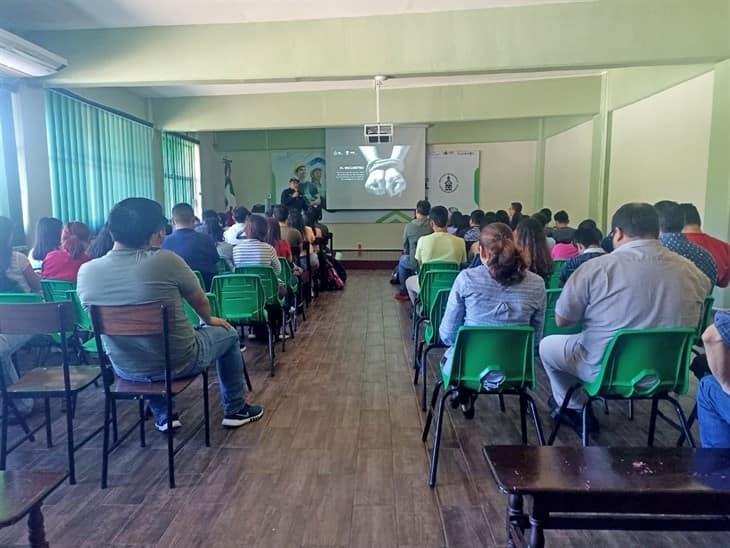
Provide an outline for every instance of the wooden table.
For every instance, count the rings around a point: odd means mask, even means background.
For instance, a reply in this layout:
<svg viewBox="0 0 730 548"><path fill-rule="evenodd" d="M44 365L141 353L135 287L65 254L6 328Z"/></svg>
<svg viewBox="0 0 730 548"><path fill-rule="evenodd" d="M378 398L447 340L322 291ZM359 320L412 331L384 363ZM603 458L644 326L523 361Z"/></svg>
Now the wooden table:
<svg viewBox="0 0 730 548"><path fill-rule="evenodd" d="M29 545L34 548L44 548L49 546L46 540L41 506L45 498L67 478L66 471L55 470L51 471L0 471L0 528L12 525L28 514Z"/></svg>
<svg viewBox="0 0 730 548"><path fill-rule="evenodd" d="M686 531L701 530L730 531L730 450L721 449L568 447L486 446L483 451L496 482L502 492L509 494L507 529L510 546L543 547L545 529L564 529ZM533 502L529 517L523 511L523 498L527 494Z"/></svg>

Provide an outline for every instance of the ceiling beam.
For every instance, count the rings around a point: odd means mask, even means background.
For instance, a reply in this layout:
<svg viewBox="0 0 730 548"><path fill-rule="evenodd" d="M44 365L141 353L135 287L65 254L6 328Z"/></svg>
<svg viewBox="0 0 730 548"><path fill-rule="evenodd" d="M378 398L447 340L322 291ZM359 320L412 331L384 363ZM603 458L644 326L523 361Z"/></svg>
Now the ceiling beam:
<svg viewBox="0 0 730 548"><path fill-rule="evenodd" d="M599 111L601 76L584 76L567 78L474 85L387 90L381 93L381 120L391 123L425 123L593 114ZM375 118L375 96L372 90L339 90L319 92L151 99L155 126L172 131L205 131L350 126L373 122Z"/></svg>
<svg viewBox="0 0 730 548"><path fill-rule="evenodd" d="M95 86L246 82L369 78L374 75L407 76L505 72L713 62L730 57L730 0L600 0L593 2L551 4L481 10L303 21L89 30L31 32L28 38L69 59L69 67L49 80L52 85Z"/></svg>

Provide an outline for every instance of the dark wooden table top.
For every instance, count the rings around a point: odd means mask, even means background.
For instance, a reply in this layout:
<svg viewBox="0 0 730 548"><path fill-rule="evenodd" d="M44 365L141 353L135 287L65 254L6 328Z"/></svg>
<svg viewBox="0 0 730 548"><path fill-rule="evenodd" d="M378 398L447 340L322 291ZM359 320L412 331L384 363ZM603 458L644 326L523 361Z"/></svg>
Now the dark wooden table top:
<svg viewBox="0 0 730 548"><path fill-rule="evenodd" d="M712 493L717 496L730 498L730 450L719 449L660 448L638 447L624 448L610 447L486 446L483 451L497 484L503 492L517 494L579 493L608 494L612 493L665 495Z"/></svg>
<svg viewBox="0 0 730 548"><path fill-rule="evenodd" d="M27 471L0 471L0 528L10 525L21 519L30 509L41 501L63 482L67 476L66 472L61 470L36 471L31 470Z"/></svg>

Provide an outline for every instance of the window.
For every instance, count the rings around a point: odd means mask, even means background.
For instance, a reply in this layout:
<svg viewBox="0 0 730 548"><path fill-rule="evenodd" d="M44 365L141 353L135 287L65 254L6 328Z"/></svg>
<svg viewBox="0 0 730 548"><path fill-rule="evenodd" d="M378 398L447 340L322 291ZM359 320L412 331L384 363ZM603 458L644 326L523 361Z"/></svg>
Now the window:
<svg viewBox="0 0 730 548"><path fill-rule="evenodd" d="M9 91L0 88L0 215L9 217L15 221L18 227L22 227L22 218L17 165L17 161L11 100L11 96ZM18 231L21 236L22 231Z"/></svg>
<svg viewBox="0 0 730 548"><path fill-rule="evenodd" d="M162 133L164 197L164 208L167 216L171 215L173 205L183 202L190 204L199 216L201 215L199 200L200 171L199 166L199 146L198 142L183 136L172 133Z"/></svg>
<svg viewBox="0 0 730 548"><path fill-rule="evenodd" d="M99 227L104 223L109 211L114 204L127 197L144 197L152 199L154 190L152 151L152 141L153 131L151 125L86 101L66 92L58 90L49 90L46 94L46 114L52 194L53 215L65 221L78 220L88 223L91 227Z"/></svg>

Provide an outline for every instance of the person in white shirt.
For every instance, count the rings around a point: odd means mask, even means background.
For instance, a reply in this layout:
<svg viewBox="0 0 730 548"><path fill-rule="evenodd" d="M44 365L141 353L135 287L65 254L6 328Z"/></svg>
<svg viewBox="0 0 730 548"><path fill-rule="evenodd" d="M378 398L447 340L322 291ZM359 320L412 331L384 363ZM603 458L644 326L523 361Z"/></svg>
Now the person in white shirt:
<svg viewBox="0 0 730 548"><path fill-rule="evenodd" d="M245 224L247 219L250 214L249 210L243 206L235 207L232 212L235 223L226 229L223 235L224 241L231 245L235 245L240 242L241 239L245 238Z"/></svg>

